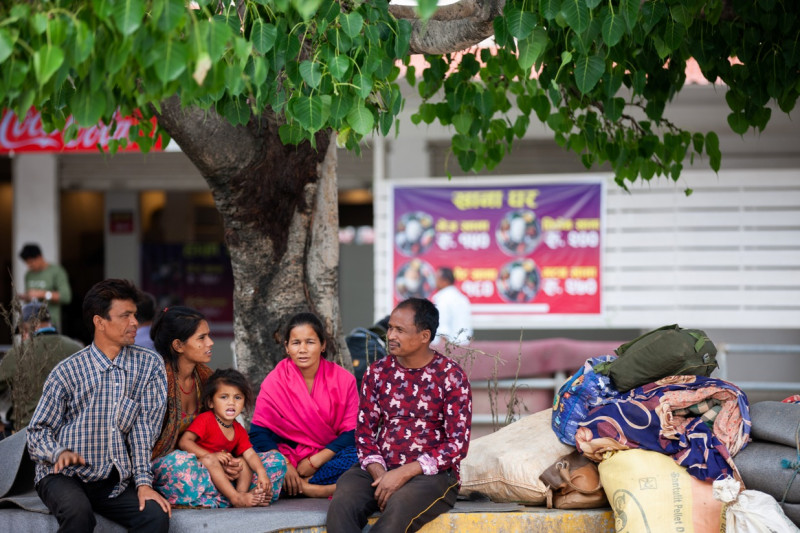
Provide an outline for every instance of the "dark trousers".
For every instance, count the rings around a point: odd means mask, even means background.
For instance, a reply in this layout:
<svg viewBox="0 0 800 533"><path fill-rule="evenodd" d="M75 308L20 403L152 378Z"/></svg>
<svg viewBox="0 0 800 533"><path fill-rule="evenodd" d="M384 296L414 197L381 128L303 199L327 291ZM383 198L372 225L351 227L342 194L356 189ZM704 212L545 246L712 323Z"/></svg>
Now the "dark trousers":
<svg viewBox="0 0 800 533"><path fill-rule="evenodd" d="M84 482L80 479L59 474L50 474L41 479L35 488L44 503L59 523L59 532L68 532L85 533L93 531L96 524L95 512L125 527L132 532L169 532L169 516L154 500L147 500L144 510L140 512L137 490L131 482L120 495L114 498L107 497L119 480L116 474L107 479L95 482Z"/></svg>
<svg viewBox="0 0 800 533"><path fill-rule="evenodd" d="M458 489L458 484L451 470L431 476L419 475L413 478L391 496L376 523L371 526L370 533L391 532L415 532L439 515L452 509L456 501ZM374 497L375 488L371 486L373 480L371 475L357 465L344 473L337 482L336 489L328 511L326 526L328 533L359 533L367 523L369 517L378 510L378 504Z"/></svg>

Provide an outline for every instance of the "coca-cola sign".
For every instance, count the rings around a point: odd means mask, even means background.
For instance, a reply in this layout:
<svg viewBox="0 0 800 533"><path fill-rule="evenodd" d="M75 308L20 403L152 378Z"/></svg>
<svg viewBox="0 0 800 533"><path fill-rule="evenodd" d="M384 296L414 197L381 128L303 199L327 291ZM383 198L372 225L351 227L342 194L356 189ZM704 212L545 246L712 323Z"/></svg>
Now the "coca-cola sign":
<svg viewBox="0 0 800 533"><path fill-rule="evenodd" d="M11 110L4 109L0 123L0 153L47 152L94 152L98 150L98 145L106 149L110 140L127 138L131 129L137 124L138 119L134 117L124 117L118 113L116 117L116 129L112 132L111 127L102 123L88 128L79 128L76 137L65 143L61 131L46 132L43 126L40 112L32 107L21 122ZM138 146L134 143L128 143L127 147L118 151L138 151ZM153 149L161 149L160 138ZM74 123L71 116L67 121L67 127Z"/></svg>

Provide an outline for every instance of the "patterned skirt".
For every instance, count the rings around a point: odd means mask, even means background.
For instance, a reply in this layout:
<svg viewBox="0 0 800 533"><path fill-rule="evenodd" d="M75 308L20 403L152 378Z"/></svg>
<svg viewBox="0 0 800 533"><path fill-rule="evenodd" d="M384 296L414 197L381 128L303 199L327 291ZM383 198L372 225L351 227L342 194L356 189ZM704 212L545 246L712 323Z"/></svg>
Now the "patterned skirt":
<svg viewBox="0 0 800 533"><path fill-rule="evenodd" d="M342 474L354 465L357 461L357 455L355 446L350 446L341 450L330 460L320 467L320 469L309 479L309 483L317 485L327 485L334 484Z"/></svg>
<svg viewBox="0 0 800 533"><path fill-rule="evenodd" d="M154 461L152 467L154 477L153 488L163 495L173 506L220 508L232 507L230 501L218 491L212 481L208 470L199 462L194 454L179 450L175 450L169 454ZM278 499L282 486L286 470L285 458L278 451L257 452L271 481L273 493L271 501L273 503ZM254 474L250 489L255 488L255 474Z"/></svg>

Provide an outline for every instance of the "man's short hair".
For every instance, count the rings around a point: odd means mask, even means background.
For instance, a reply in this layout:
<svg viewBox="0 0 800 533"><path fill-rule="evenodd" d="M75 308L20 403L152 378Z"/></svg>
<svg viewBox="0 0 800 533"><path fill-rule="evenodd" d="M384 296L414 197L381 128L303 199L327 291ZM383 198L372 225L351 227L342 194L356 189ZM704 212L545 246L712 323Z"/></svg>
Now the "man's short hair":
<svg viewBox="0 0 800 533"><path fill-rule="evenodd" d="M27 323L31 323L35 321L42 322L51 322L51 317L45 305L37 301L33 301L22 306L21 313L21 321Z"/></svg>
<svg viewBox="0 0 800 533"><path fill-rule="evenodd" d="M439 267L438 272L440 277L444 280L450 285L453 285L455 282L454 274L452 269L448 267Z"/></svg>
<svg viewBox="0 0 800 533"><path fill-rule="evenodd" d="M25 261L36 258L42 256L42 252L40 247L36 244L32 243L26 243L23 247L19 255L22 260Z"/></svg>
<svg viewBox="0 0 800 533"><path fill-rule="evenodd" d="M156 300L153 294L146 292L142 292L140 300L137 303L137 319L141 322L149 322L153 321L155 314Z"/></svg>
<svg viewBox="0 0 800 533"><path fill-rule="evenodd" d="M429 300L422 298L408 298L397 305L395 309L405 308L409 308L414 311L414 323L418 332L429 330L431 333L430 341L434 340L439 323L439 312L435 305Z"/></svg>
<svg viewBox="0 0 800 533"><path fill-rule="evenodd" d="M135 303L141 299L141 293L134 283L128 280L110 278L97 283L89 290L84 298L82 310L84 322L90 333L94 336L94 326L93 317L97 315L109 320L109 311L113 300L129 300Z"/></svg>

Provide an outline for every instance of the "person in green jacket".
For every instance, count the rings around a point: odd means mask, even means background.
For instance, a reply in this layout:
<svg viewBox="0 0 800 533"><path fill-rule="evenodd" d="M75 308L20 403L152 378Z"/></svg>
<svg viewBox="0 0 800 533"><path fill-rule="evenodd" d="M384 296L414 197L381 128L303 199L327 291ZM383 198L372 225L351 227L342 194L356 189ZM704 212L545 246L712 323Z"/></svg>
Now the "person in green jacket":
<svg viewBox="0 0 800 533"><path fill-rule="evenodd" d="M63 327L61 320L61 306L70 304L72 297L72 293L68 277L64 268L59 265L49 263L44 259L40 246L33 243L24 244L19 257L26 263L28 270L25 275L24 286L25 292L19 296L24 302L31 302L35 300L42 301L46 303L53 324L59 328Z"/></svg>
<svg viewBox="0 0 800 533"><path fill-rule="evenodd" d="M23 305L19 327L21 342L13 346L0 361L0 396L11 389L13 429L18 430L27 426L40 398L44 382L53 368L61 361L85 347L71 338L59 334L53 325L48 310L42 303L34 302ZM5 432L9 428L2 428Z"/></svg>

